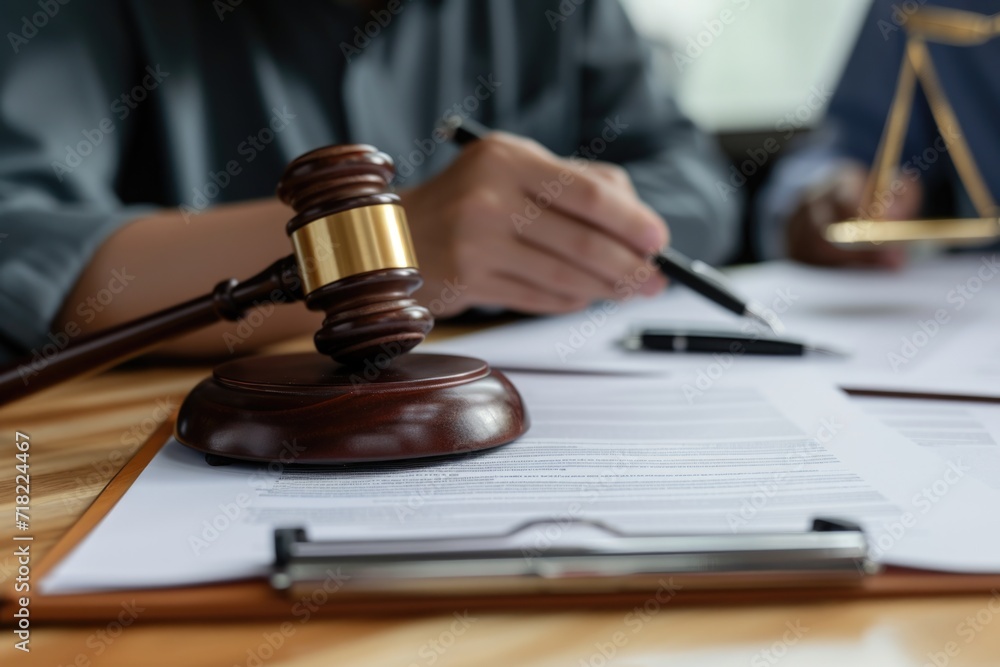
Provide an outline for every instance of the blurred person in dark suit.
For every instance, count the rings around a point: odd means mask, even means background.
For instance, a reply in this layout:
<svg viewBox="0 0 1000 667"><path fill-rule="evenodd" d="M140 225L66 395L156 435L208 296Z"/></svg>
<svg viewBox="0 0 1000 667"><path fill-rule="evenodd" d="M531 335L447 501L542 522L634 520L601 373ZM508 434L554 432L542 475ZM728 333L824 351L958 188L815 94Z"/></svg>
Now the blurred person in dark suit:
<svg viewBox="0 0 1000 667"><path fill-rule="evenodd" d="M772 258L786 256L812 264L837 266L846 265L893 268L905 262L904 248L888 245L872 249L842 249L829 244L822 236L823 227L832 222L869 217L875 212L890 220L941 216L980 217L963 187L923 91L919 88L906 136L895 187L866 209L863 192L896 88L906 42L905 21L920 8L936 6L990 15L998 10L997 3L984 0L875 0L829 107L824 124L796 152L780 161L760 197L757 214L761 256ZM1000 123L996 122L1000 103L1000 38L974 46L927 43L942 86L994 200L1000 200ZM944 127L942 132L957 132L956 128Z"/></svg>

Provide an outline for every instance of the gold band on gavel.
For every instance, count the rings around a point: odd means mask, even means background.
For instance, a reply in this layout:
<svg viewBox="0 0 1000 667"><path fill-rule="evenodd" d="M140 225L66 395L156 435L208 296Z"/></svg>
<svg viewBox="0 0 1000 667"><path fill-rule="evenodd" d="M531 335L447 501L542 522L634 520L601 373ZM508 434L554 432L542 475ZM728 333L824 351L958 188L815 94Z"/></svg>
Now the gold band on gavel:
<svg viewBox="0 0 1000 667"><path fill-rule="evenodd" d="M291 236L306 294L346 277L376 270L398 268L418 267L403 207L393 204L380 204L348 210L315 220L293 232Z"/></svg>

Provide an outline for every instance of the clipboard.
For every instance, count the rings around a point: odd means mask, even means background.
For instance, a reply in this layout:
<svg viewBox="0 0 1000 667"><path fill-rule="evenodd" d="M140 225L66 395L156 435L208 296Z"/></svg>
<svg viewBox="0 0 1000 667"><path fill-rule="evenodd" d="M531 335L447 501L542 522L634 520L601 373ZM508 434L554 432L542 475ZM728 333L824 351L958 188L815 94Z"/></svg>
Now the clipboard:
<svg viewBox="0 0 1000 667"><path fill-rule="evenodd" d="M287 619L307 612L312 615L345 616L437 613L463 609L489 611L631 608L655 599L660 605L664 582L652 579L647 586L624 590L611 584L604 591L576 593L569 589L552 592L527 591L502 594L415 594L389 587L376 593L355 594L325 586L309 587L295 586L283 592L265 578L185 587L52 595L32 591L31 612L33 621L53 622L106 620L120 612L123 600L144 608L143 619L166 621L221 620L260 620ZM724 605L807 602L821 600L857 600L877 598L984 594L1000 586L1000 574L953 574L887 566L877 574L859 577L854 585L838 586L798 579L792 586L756 586L752 580L730 587L723 580L718 586L678 590L669 597L670 605ZM88 535L124 495L172 434L173 418L161 424L35 568L34 581L41 580ZM3 613L13 612L13 600L4 598Z"/></svg>

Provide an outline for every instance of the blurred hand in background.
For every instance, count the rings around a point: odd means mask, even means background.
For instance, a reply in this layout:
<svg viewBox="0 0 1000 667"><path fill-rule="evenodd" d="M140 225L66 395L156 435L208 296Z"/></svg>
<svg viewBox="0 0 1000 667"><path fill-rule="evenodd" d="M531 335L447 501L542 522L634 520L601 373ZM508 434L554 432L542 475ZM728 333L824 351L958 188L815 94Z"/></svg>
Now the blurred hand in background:
<svg viewBox="0 0 1000 667"><path fill-rule="evenodd" d="M888 220L914 219L919 216L923 201L923 189L917 180L900 177L891 189L882 194L881 201L869 206L864 201L864 192L869 173L868 169L858 164L851 164L836 171L832 177L805 194L789 219L785 234L790 258L803 262L823 266L857 266L894 269L902 266L906 260L905 247L897 245L873 246L869 248L848 249L837 247L826 240L823 235L824 230L830 223L857 220L859 225L878 224L873 218Z"/></svg>

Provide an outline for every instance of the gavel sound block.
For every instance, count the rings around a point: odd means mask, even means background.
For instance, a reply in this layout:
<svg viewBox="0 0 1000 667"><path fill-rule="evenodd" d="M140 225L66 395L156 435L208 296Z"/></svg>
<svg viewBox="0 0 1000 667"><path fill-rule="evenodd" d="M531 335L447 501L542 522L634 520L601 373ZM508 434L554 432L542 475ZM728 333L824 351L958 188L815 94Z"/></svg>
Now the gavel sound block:
<svg viewBox="0 0 1000 667"><path fill-rule="evenodd" d="M394 174L391 158L367 146L334 146L310 152L288 166L278 188L278 196L298 213L287 225L307 308L326 313L321 328L315 336L316 353L242 359L221 365L187 397L180 410L175 434L182 443L206 453L239 459L270 460L286 452L300 452L295 463L342 463L443 455L483 449L512 441L527 429L526 415L519 396L507 379L478 359L439 355L407 354L433 327L432 315L411 297L421 282L400 198L387 190Z"/></svg>
<svg viewBox="0 0 1000 667"><path fill-rule="evenodd" d="M432 315L411 296L422 285L404 213L398 197L388 190L395 171L390 157L367 145L323 147L300 157L286 168L277 193L297 214L286 226L295 252L247 281L223 281L209 295L89 337L62 351L26 389L20 386L17 363L0 372L0 403L147 350L159 343L222 319L237 320L254 304L305 301L307 308L326 314L315 337L316 353L244 358L222 364L190 393L180 408L175 435L184 445L217 457L256 461L280 460L285 464L337 464L438 456L475 451L508 443L526 432L528 420L521 398L507 378L476 358L409 353L433 327Z"/></svg>

